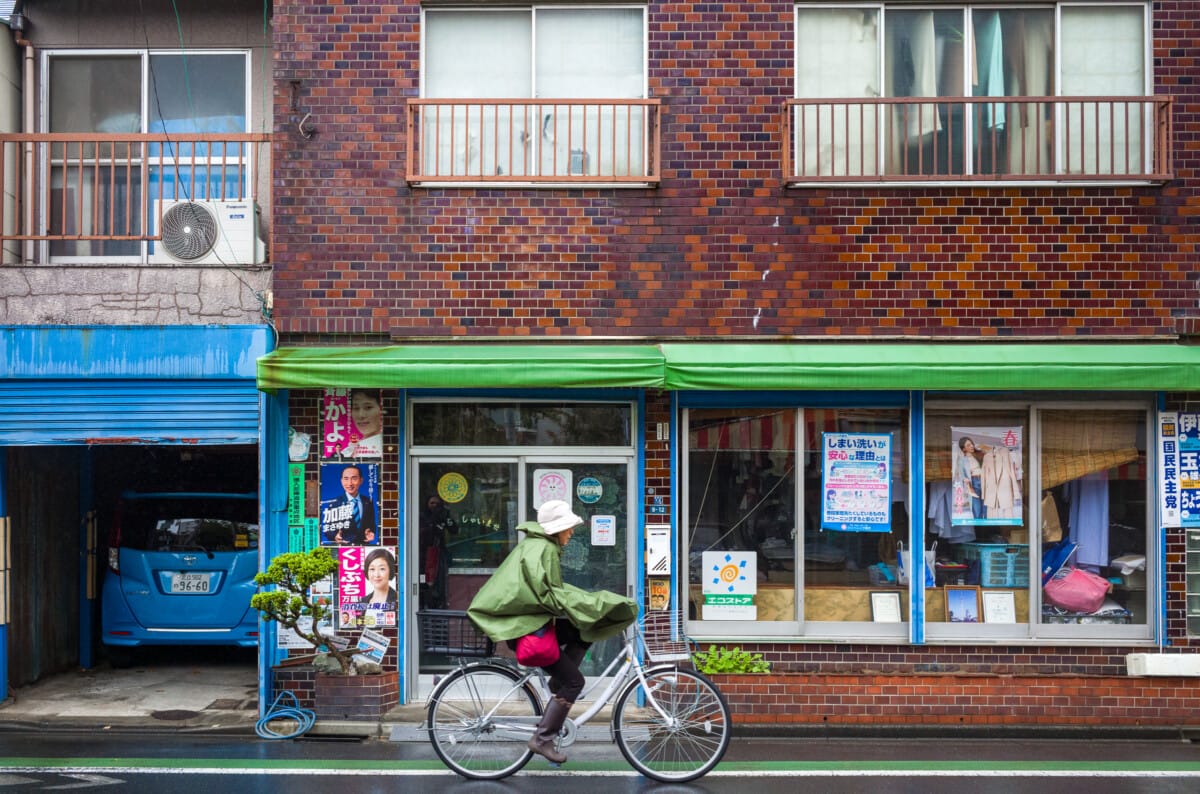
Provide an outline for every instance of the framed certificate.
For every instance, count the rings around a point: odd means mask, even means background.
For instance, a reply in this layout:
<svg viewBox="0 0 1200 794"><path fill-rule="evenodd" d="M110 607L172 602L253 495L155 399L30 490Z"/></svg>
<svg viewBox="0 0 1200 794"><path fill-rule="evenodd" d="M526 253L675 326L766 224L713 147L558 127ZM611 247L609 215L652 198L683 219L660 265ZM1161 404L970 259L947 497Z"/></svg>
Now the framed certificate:
<svg viewBox="0 0 1200 794"><path fill-rule="evenodd" d="M982 595L983 615L984 623L1011 624L1016 623L1015 602L1015 594L1011 591L984 591Z"/></svg>
<svg viewBox="0 0 1200 794"><path fill-rule="evenodd" d="M872 591L870 595L872 618L873 622L892 623L902 623L901 601L899 592L893 591Z"/></svg>

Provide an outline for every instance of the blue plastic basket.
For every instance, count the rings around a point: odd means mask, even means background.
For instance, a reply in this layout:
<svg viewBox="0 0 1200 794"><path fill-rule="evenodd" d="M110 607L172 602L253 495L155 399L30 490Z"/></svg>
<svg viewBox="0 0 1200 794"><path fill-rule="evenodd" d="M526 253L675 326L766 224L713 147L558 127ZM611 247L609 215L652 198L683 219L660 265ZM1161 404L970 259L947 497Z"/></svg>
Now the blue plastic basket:
<svg viewBox="0 0 1200 794"><path fill-rule="evenodd" d="M1009 588L1028 587L1030 580L1029 566L1030 562L1028 544L993 544L967 543L960 546L962 559L966 561L978 560L981 566L980 585L984 587L1005 587Z"/></svg>

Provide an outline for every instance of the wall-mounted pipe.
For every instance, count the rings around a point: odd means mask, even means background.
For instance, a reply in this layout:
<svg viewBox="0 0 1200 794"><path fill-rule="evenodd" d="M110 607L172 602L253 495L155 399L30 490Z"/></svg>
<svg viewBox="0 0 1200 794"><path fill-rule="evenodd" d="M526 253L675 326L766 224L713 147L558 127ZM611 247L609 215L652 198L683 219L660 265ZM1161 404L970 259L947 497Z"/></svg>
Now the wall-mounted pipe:
<svg viewBox="0 0 1200 794"><path fill-rule="evenodd" d="M9 23L14 36L14 42L23 50L22 91L22 131L26 136L35 133L34 46L25 36L27 20L23 13L23 2L17 2ZM33 185L35 172L34 145L30 140L23 145L22 156L22 192L24 196L19 195L14 197L21 208L25 233L32 233L34 229L35 214ZM21 263L31 263L33 259L33 240L27 240L22 243Z"/></svg>

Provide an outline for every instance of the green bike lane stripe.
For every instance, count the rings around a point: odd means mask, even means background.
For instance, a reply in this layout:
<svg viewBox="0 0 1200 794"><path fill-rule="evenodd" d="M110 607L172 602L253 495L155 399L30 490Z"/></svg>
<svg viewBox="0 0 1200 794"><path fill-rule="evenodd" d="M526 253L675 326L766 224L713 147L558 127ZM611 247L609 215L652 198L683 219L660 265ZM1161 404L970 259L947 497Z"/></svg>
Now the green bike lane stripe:
<svg viewBox="0 0 1200 794"><path fill-rule="evenodd" d="M1060 774L1076 776L1174 775L1191 777L1200 775L1200 761L1083 761L1065 760L1031 761L903 760L779 761L724 761L709 775L762 775L785 774L837 775L850 774L914 776L921 775L981 775ZM159 758L68 758L0 757L0 772L48 770L82 772L122 771L232 772L271 774L300 774L332 771L370 773L452 773L437 760L272 759L214 758L175 759ZM558 769L534 761L517 774L611 773L639 774L622 760L607 761L573 761Z"/></svg>

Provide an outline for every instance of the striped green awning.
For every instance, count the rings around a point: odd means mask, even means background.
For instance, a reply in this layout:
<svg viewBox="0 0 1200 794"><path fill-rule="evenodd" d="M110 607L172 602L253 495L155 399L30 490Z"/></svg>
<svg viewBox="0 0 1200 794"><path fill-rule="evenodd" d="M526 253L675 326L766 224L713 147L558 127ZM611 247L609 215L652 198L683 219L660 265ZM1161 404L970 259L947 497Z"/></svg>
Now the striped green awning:
<svg viewBox="0 0 1200 794"><path fill-rule="evenodd" d="M994 391L999 390L1117 390L1164 391L1200 389L1200 348L1171 343L1135 344L1043 343L805 343L799 344L661 344L666 363L665 388L675 390L764 390L787 389L828 390Z"/></svg>
<svg viewBox="0 0 1200 794"><path fill-rule="evenodd" d="M334 387L466 389L471 388L654 388L674 390L827 390L996 391L1037 390L1114 391L1200 391L1200 348L1174 343L937 343L929 342L665 343L657 345L626 345L565 341L522 344L477 343L346 347L281 348L258 359L258 387L265 390Z"/></svg>
<svg viewBox="0 0 1200 794"><path fill-rule="evenodd" d="M551 388L632 387L661 388L663 384L663 361L661 352L654 346L565 343L559 344L537 343L525 345L513 344L448 344L345 347L282 348L258 359L258 387L264 390L333 387L394 388Z"/></svg>

